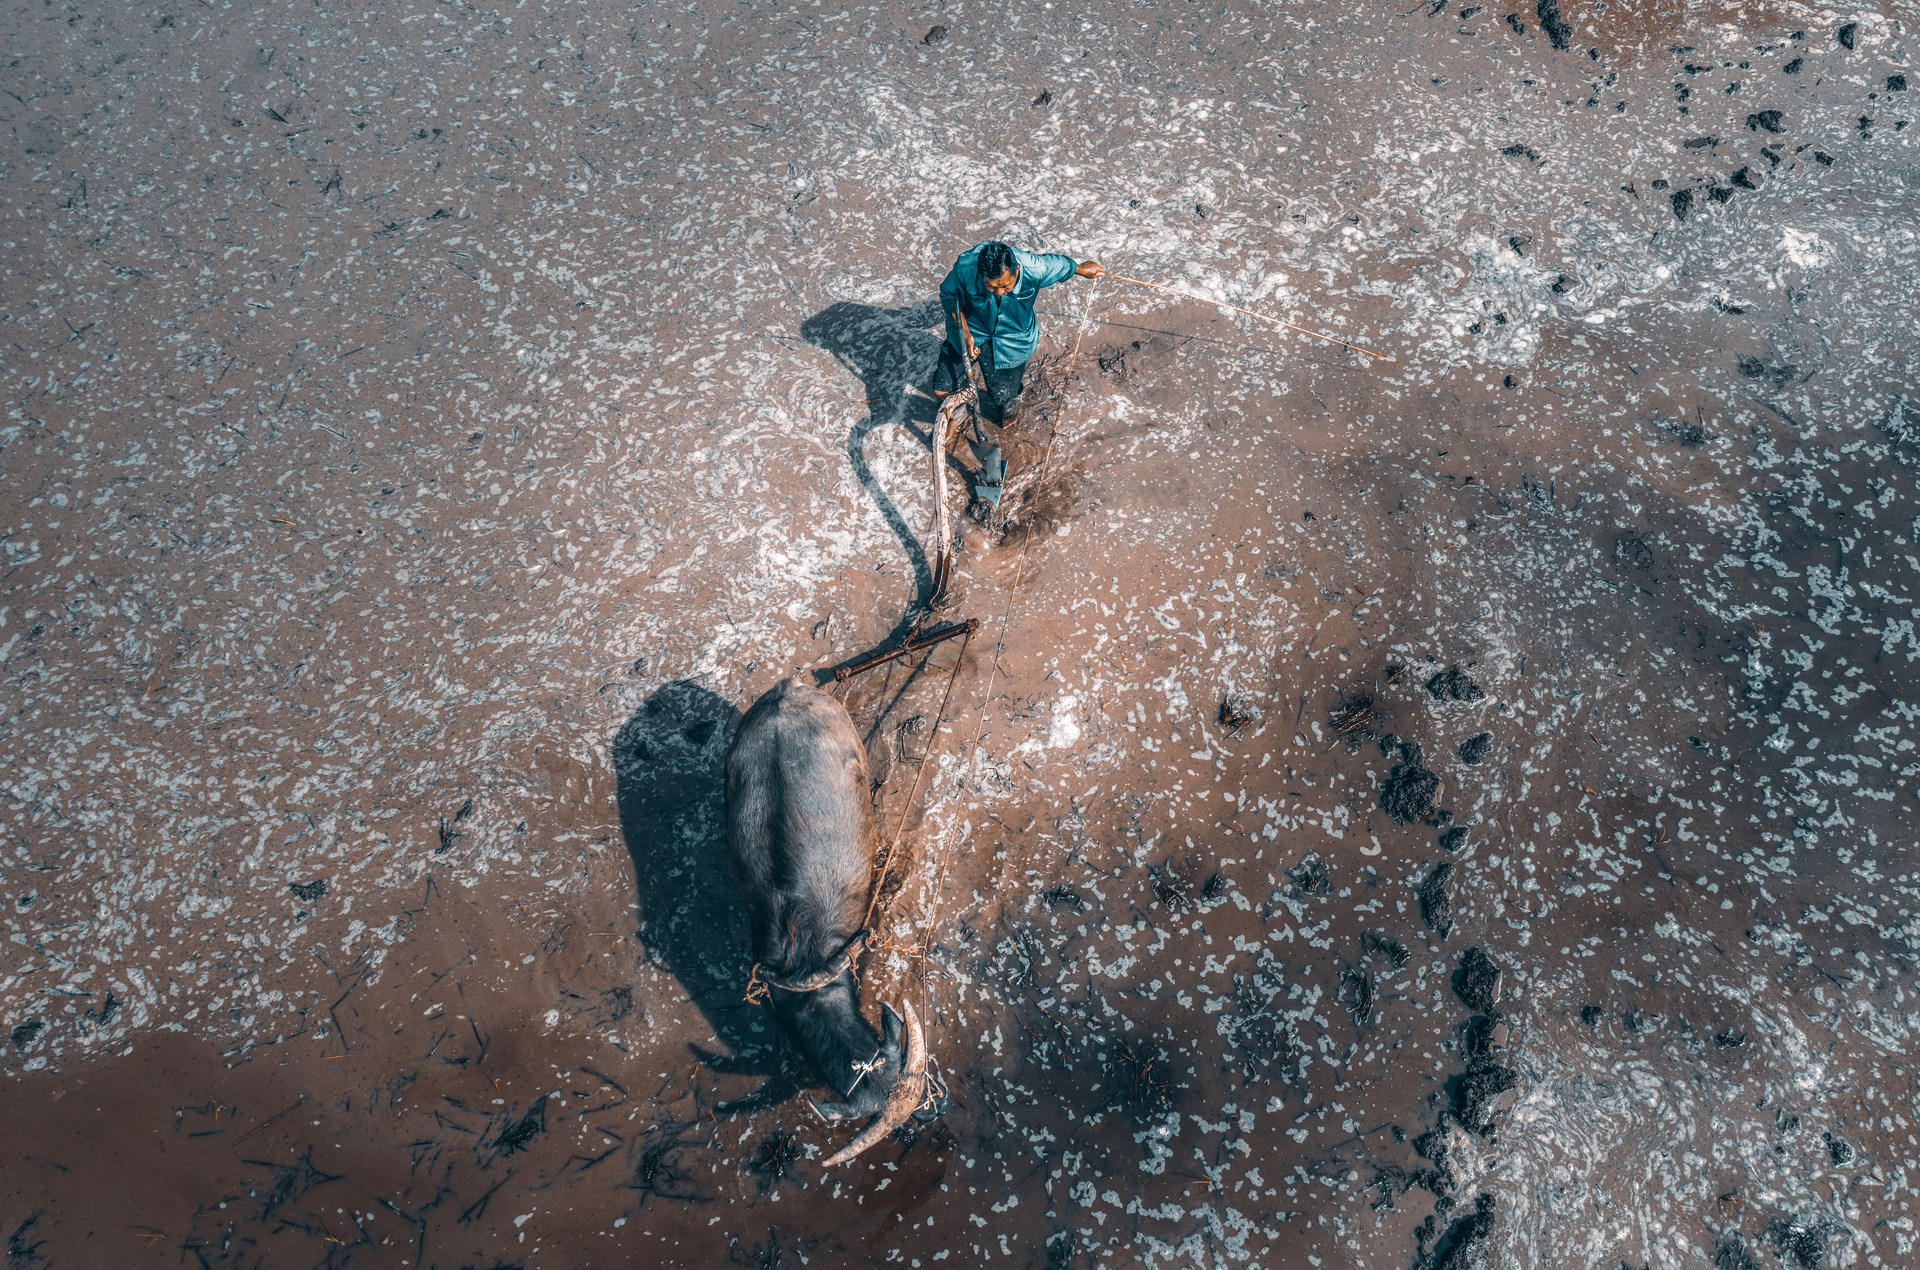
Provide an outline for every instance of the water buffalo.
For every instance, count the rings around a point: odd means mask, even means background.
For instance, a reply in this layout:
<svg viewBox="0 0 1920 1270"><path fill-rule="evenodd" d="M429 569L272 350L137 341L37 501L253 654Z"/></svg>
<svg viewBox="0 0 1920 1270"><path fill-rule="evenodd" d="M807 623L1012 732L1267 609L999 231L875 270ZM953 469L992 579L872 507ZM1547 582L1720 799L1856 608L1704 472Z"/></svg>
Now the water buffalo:
<svg viewBox="0 0 1920 1270"><path fill-rule="evenodd" d="M928 1074L924 1032L910 1003L904 1005L905 1019L883 1005L884 1037L862 1016L854 964L864 946L872 870L873 832L866 753L844 706L802 676L794 676L768 690L744 716L726 760L726 830L730 866L748 918L755 962L754 991L765 998L781 1029L841 1100L813 1106L827 1120L878 1116L854 1141L826 1161L829 1167L852 1159L917 1112L928 1117L941 1101L937 1083Z"/></svg>

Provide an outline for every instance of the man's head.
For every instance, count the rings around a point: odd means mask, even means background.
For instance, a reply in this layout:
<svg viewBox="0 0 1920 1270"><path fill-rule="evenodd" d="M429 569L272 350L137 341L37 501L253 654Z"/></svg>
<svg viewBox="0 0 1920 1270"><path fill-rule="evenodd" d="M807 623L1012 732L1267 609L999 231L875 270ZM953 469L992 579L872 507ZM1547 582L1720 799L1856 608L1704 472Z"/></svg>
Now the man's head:
<svg viewBox="0 0 1920 1270"><path fill-rule="evenodd" d="M982 283L995 295L1005 295L1012 291L1018 280L1018 273L1012 250L1008 245L995 241L982 245L977 258L977 269Z"/></svg>

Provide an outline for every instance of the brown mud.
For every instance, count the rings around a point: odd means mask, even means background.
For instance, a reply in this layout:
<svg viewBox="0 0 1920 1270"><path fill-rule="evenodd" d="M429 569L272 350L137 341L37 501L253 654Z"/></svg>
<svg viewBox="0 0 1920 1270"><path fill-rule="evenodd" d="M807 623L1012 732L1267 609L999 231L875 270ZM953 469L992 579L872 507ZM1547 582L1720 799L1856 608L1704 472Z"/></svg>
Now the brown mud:
<svg viewBox="0 0 1920 1270"><path fill-rule="evenodd" d="M6 680L1 1231L13 1267L800 1265L1238 1266L1898 1265L1912 1260L1914 845L1915 330L1886 278L1913 266L1911 134L1886 80L1909 56L1898 19L1733 5L1624 11L1567 0L1559 50L1532 9L1078 11L427 5L333 11L11 9L10 125L0 666ZM880 845L866 1000L916 1002L951 1094L948 1113L829 1175L818 1164L852 1133L809 1112L811 1082L744 994L749 959L720 844L721 760L740 713L773 681L897 641L927 589L925 449L944 262L987 235L1104 258L1397 352L1392 365L1103 282L1050 291L1000 518L966 521L945 617L979 629L854 679L841 691L870 751Z"/></svg>

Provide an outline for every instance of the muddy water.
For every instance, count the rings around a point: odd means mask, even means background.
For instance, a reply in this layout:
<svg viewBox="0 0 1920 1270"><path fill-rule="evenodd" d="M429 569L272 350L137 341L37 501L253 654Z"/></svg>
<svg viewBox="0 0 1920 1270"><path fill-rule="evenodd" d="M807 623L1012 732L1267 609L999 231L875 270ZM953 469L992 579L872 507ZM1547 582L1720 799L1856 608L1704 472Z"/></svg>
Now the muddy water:
<svg viewBox="0 0 1920 1270"><path fill-rule="evenodd" d="M13 10L3 566L6 1221L10 1265L752 1265L1905 1265L1913 1255L1913 600L1916 432L1909 14L1573 3L1528 10L799 7ZM866 993L920 1004L953 1098L944 1121L828 1177L817 1162L843 1139L794 1092L809 1083L742 995L746 947L719 854L719 765L738 714L781 674L838 664L892 636L926 585L926 436L939 278L954 253L987 236L1090 257L1391 353L1390 364L1113 282L1052 290L1003 523L965 530L949 609L981 629L850 685L891 849ZM770 1109L724 1114L719 1104L766 1087Z"/></svg>

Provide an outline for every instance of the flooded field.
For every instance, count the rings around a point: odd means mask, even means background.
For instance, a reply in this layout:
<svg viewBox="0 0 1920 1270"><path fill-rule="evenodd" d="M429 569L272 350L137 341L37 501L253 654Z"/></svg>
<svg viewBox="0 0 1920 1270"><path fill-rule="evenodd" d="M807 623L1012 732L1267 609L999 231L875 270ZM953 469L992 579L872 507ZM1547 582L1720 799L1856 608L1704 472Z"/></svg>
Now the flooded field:
<svg viewBox="0 0 1920 1270"><path fill-rule="evenodd" d="M1920 881L1914 838L1920 412L1912 9L1540 0L1538 6L553 4L258 7L205 0L144 10L19 3L6 12L0 523L1 1234L15 1266L790 1266L1751 1268L1913 1265ZM949 1097L945 1115L826 1171L853 1131L808 1109L825 1091L745 996L753 961L724 856L722 762L742 713L775 682L897 644L932 590L928 453L941 279L956 254L989 237L1074 256L1355 342L1391 362L1111 278L1049 289L1000 516L980 525L950 481L959 573L937 619L976 629L836 685L866 745L881 855L862 997L916 1007Z"/></svg>

